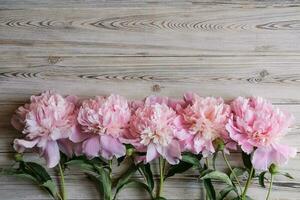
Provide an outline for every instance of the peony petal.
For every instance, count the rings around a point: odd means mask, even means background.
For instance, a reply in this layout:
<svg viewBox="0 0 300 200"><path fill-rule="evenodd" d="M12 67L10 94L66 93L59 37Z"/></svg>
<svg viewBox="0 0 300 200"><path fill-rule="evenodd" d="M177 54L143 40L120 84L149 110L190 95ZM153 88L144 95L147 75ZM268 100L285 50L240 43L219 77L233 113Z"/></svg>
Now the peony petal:
<svg viewBox="0 0 300 200"><path fill-rule="evenodd" d="M68 101L74 104L75 105L76 105L78 101L78 97L77 96L69 95L71 96L67 96L66 99Z"/></svg>
<svg viewBox="0 0 300 200"><path fill-rule="evenodd" d="M196 94L190 91L188 93L187 91L184 95L184 100L189 104L193 103L191 102L194 101L195 97Z"/></svg>
<svg viewBox="0 0 300 200"><path fill-rule="evenodd" d="M82 151L82 143L76 143L74 144L73 145L73 150L75 155L78 156L82 155L83 154Z"/></svg>
<svg viewBox="0 0 300 200"><path fill-rule="evenodd" d="M73 147L74 143L68 139L60 139L62 140L58 140L58 143L60 151L61 151L70 158L73 156Z"/></svg>
<svg viewBox="0 0 300 200"><path fill-rule="evenodd" d="M237 150L237 143L235 142L229 141L231 142L226 143L225 147L227 148L225 149L232 150Z"/></svg>
<svg viewBox="0 0 300 200"><path fill-rule="evenodd" d="M50 135L51 140L56 140L60 139L65 138L68 136L62 132L59 128L54 128L56 129L53 129Z"/></svg>
<svg viewBox="0 0 300 200"><path fill-rule="evenodd" d="M254 168L260 170L267 170L268 168L271 164L270 155L272 150L269 146L269 148L258 148L254 151L252 159L252 163Z"/></svg>
<svg viewBox="0 0 300 200"><path fill-rule="evenodd" d="M93 137L92 137L83 142L82 149L83 153L88 157L91 158L95 157L99 155L100 147L100 139L98 135Z"/></svg>
<svg viewBox="0 0 300 200"><path fill-rule="evenodd" d="M241 145L241 149L248 154L249 154L254 150L253 145L250 144L247 140L243 134L240 134L236 127L233 126L233 123L230 119L229 121L226 125L226 129L229 133L230 137L231 138L235 141L238 142L239 145Z"/></svg>
<svg viewBox="0 0 300 200"><path fill-rule="evenodd" d="M169 164L170 163L172 165L178 164L180 159L181 159L181 151L179 143L175 140L173 140L168 146L165 150L166 150L165 153L165 157Z"/></svg>
<svg viewBox="0 0 300 200"><path fill-rule="evenodd" d="M193 140L193 151L198 154L203 150L204 144L205 142L201 136L195 136Z"/></svg>
<svg viewBox="0 0 300 200"><path fill-rule="evenodd" d="M14 114L11 120L11 123L14 128L20 131L22 131L24 128L24 122L21 121L19 116L15 115Z"/></svg>
<svg viewBox="0 0 300 200"><path fill-rule="evenodd" d="M252 162L255 169L265 170L269 169L268 168L271 164L282 165L286 164L289 158L294 157L295 157L297 152L295 148L290 147L286 145L278 144L273 144L267 147L261 147L256 149L253 155Z"/></svg>
<svg viewBox="0 0 300 200"><path fill-rule="evenodd" d="M244 142L242 146L241 144L241 149L248 154L250 154L254 149L254 148L250 143L246 142Z"/></svg>
<svg viewBox="0 0 300 200"><path fill-rule="evenodd" d="M168 105L168 97L164 97L152 95L150 96L148 96L145 100L145 105L149 105L162 104Z"/></svg>
<svg viewBox="0 0 300 200"><path fill-rule="evenodd" d="M42 153L45 149L47 145L48 140L47 136L43 136L45 137L40 137L38 142L36 146L39 148L40 148L40 150Z"/></svg>
<svg viewBox="0 0 300 200"><path fill-rule="evenodd" d="M46 146L45 150L42 155L45 158L47 165L48 168L52 168L56 166L59 162L60 158L60 154L58 145L56 141L48 141L47 145Z"/></svg>
<svg viewBox="0 0 300 200"><path fill-rule="evenodd" d="M164 158L168 161L167 162L171 164L172 165L178 164L179 163L179 159L181 159L181 151L180 146L178 142L179 141L174 140L167 146L156 146L156 149L159 154Z"/></svg>
<svg viewBox="0 0 300 200"><path fill-rule="evenodd" d="M153 160L158 157L158 153L154 144L152 143L150 143L147 148L146 159L146 163L148 163L152 161Z"/></svg>
<svg viewBox="0 0 300 200"><path fill-rule="evenodd" d="M73 126L72 129L72 131L70 135L69 134L69 138L72 142L76 143L81 142L88 138L91 135L82 132L80 131L80 127L76 125L77 126Z"/></svg>
<svg viewBox="0 0 300 200"><path fill-rule="evenodd" d="M29 149L33 148L39 141L39 139L36 139L31 141L20 139L15 139L13 143L15 144L13 146L16 151L20 153L24 152L26 148L27 149L28 148Z"/></svg>
<svg viewBox="0 0 300 200"><path fill-rule="evenodd" d="M109 160L113 158L113 156L116 156L118 158L125 155L126 153L126 149L124 145L117 139L111 136L107 135L104 135L100 137L101 150L101 154L105 159Z"/></svg>
<svg viewBox="0 0 300 200"><path fill-rule="evenodd" d="M272 160L275 164L280 165L284 165L288 163L289 158L291 158L295 157L297 153L297 149L293 147L290 147L286 145L280 144L273 144Z"/></svg>
<svg viewBox="0 0 300 200"><path fill-rule="evenodd" d="M134 159L134 163L137 165L142 162L146 162L146 156L135 156Z"/></svg>

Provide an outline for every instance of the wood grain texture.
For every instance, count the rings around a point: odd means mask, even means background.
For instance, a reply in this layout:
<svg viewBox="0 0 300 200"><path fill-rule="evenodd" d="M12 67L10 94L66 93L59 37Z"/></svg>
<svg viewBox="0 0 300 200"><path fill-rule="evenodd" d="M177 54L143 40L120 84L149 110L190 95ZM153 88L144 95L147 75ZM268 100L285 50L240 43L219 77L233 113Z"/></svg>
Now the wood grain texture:
<svg viewBox="0 0 300 200"><path fill-rule="evenodd" d="M0 26L0 43L2 47L0 53L4 55L14 53L18 55L47 55L51 54L70 55L84 54L102 56L196 56L207 55L212 56L269 55L282 56L299 55L300 46L294 41L298 41L299 33L299 8L294 6L281 8L274 7L256 8L244 6L235 8L232 4L217 4L213 6L204 6L199 5L171 7L165 6L135 8L131 7L124 9L116 7L83 9L77 8L75 13L73 9L30 9L30 13L21 9L5 10L0 10L1 21Z"/></svg>
<svg viewBox="0 0 300 200"><path fill-rule="evenodd" d="M294 114L296 118L295 125L284 141L300 149L300 0L266 0L262 1L222 0L218 1L214 0L112 0L106 1L90 0L82 1L72 0L68 1L56 0L0 0L0 167L9 167L12 163L13 150L11 144L14 138L21 135L10 126L10 119L15 109L29 100L30 95L50 89L55 90L63 94L74 94L82 98L117 93L125 96L129 99L140 99L150 94L180 97L187 91L193 91L205 96L220 96L227 100L240 96L260 95L269 99L280 108ZM166 182L165 193L168 199L203 199L203 187L197 180L197 172L190 170L184 174L173 177ZM295 180L288 180L283 177L276 177L271 200L300 200L300 152L297 157L282 168L294 176ZM32 200L51 199L31 183L10 177L0 177L0 200L9 199L15 200L20 199ZM93 200L98 198L99 194L92 183L76 169L69 169L66 180L70 200L75 199ZM147 195L142 191L129 187L120 194L119 199L148 199ZM256 180L248 192L256 200L265 200L266 189L259 187ZM236 166L241 165L238 152L232 154L231 162ZM224 163L221 158L216 163L219 169L226 170ZM116 175L127 167L113 170ZM28 159L38 159L31 154L27 153ZM157 166L152 166L157 175ZM216 183L220 189L223 184ZM135 178L141 178L137 173Z"/></svg>

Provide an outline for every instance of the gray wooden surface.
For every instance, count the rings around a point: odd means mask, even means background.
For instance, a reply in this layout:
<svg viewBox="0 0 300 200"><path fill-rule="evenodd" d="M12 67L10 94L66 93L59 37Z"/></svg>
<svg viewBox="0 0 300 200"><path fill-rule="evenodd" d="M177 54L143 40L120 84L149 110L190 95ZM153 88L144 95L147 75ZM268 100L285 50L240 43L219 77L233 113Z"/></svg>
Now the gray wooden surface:
<svg viewBox="0 0 300 200"><path fill-rule="evenodd" d="M300 0L233 1L221 0L183 0L118 0L104 1L92 0L82 1L72 0L68 1L54 0L0 0L0 167L11 165L13 152L11 142L20 135L11 126L9 122L15 109L26 102L31 94L36 94L48 89L53 89L63 94L74 94L83 98L99 94L119 93L130 99L139 99L151 94L179 97L186 91L194 91L202 95L221 96L227 100L239 96L261 95L271 100L280 107L293 113L297 117L293 131L286 137L285 142L300 148ZM203 190L194 171L190 171L182 175L177 176L166 182L165 195L168 199L203 199ZM31 183L8 177L0 177L0 199L7 200L25 199L29 200L50 199L46 194ZM277 176L271 200L300 200L300 160L299 155L283 168L295 177L294 181ZM98 193L94 186L79 172L72 168L66 177L69 199L98 199ZM146 199L147 195L139 190L128 188L121 193L119 199ZM260 200L265 198L266 191L255 182L248 193L255 199ZM233 164L240 165L238 154L233 154ZM226 168L220 159L217 164L220 169ZM28 159L37 159L30 154ZM115 169L116 174L123 169Z"/></svg>

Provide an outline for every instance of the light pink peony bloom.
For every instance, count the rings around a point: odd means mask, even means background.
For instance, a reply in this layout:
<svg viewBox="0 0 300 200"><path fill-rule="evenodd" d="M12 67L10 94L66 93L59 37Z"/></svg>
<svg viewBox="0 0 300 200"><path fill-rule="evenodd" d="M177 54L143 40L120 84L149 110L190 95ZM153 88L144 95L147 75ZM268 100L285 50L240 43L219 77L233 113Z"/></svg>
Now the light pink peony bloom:
<svg viewBox="0 0 300 200"><path fill-rule="evenodd" d="M281 111L273 106L271 103L260 97L253 97L249 98L237 97L231 104L233 115L226 126L231 138L237 142L241 146L242 150L248 154L252 153L254 151L252 159L253 166L257 169L266 170L272 164L281 165L286 163L290 157L296 156L296 149L285 145L280 144L280 140L287 132L294 118L289 114Z"/></svg>
<svg viewBox="0 0 300 200"><path fill-rule="evenodd" d="M47 91L38 96L31 96L30 103L18 108L11 121L13 126L24 134L25 139L14 139L14 147L17 152L22 152L26 149L34 148L39 150L41 156L45 158L49 169L57 165L60 159L59 146L64 147L64 144L59 144L59 141L68 138L74 142L80 142L80 135L76 120L77 114L76 104L77 102L77 98L73 96L69 96L65 98L58 94L53 92Z"/></svg>
<svg viewBox="0 0 300 200"><path fill-rule="evenodd" d="M226 148L235 148L233 141L230 139L225 127L231 113L229 105L225 104L222 98L204 97L206 98L201 97L194 93L186 93L184 96L185 103L180 105L178 104L176 109L179 115L176 120L176 125L181 128L177 133L177 137L180 139L184 149L198 154L201 153L205 157L215 152L215 148L213 144L214 140L220 139L226 144Z"/></svg>
<svg viewBox="0 0 300 200"><path fill-rule="evenodd" d="M128 124L130 119L130 111L128 103L126 99L118 95L111 95L108 97L97 96L96 99L84 100L80 109L78 117L78 121L81 127L82 132L86 134L87 138L83 143L82 149L84 154L91 158L96 157L101 155L104 158L108 160L112 159L114 156L118 158L126 154L126 148L121 142L122 135L127 131Z"/></svg>
<svg viewBox="0 0 300 200"><path fill-rule="evenodd" d="M149 162L156 158L160 155L165 159L171 164L177 164L181 156L181 151L180 146L178 140L175 136L176 129L174 124L176 117L176 112L168 105L169 101L167 98L151 96L142 101L138 102L139 101L133 102L132 110L133 108L130 124L130 131L127 137L128 141L134 146L141 152L146 152L145 162Z"/></svg>

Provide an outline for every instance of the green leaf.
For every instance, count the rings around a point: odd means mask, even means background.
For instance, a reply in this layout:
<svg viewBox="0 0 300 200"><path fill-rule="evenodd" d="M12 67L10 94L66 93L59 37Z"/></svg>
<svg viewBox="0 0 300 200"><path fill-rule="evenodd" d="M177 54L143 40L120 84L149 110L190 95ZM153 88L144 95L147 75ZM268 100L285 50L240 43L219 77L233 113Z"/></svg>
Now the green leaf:
<svg viewBox="0 0 300 200"><path fill-rule="evenodd" d="M7 169L3 168L0 168L0 175L13 175L17 173L19 171L17 169L11 168Z"/></svg>
<svg viewBox="0 0 300 200"><path fill-rule="evenodd" d="M223 200L230 192L235 190L235 187L231 186L228 186L226 187L222 190L220 191L220 195L218 199L219 200Z"/></svg>
<svg viewBox="0 0 300 200"><path fill-rule="evenodd" d="M209 200L216 200L216 193L214 188L212 184L210 179L204 179L203 181L206 192L207 197L208 195Z"/></svg>
<svg viewBox="0 0 300 200"><path fill-rule="evenodd" d="M0 175L14 176L16 177L30 180L36 183L37 183L37 182L36 178L28 174L23 173L21 170L12 168L8 169L2 169L4 168L0 169Z"/></svg>
<svg viewBox="0 0 300 200"><path fill-rule="evenodd" d="M18 174L14 174L13 176L18 177L24 179L30 180L38 184L38 183L35 177L32 176L28 174L16 173Z"/></svg>
<svg viewBox="0 0 300 200"><path fill-rule="evenodd" d="M172 165L168 170L166 176L165 174L165 179L174 175L178 173L182 173L193 167L193 164L188 163L183 161L180 161L179 164L175 165Z"/></svg>
<svg viewBox="0 0 300 200"><path fill-rule="evenodd" d="M146 190L149 194L152 200L153 198L152 192L146 184L136 180L129 180L129 181L126 185L126 186L130 185L134 185L142 188Z"/></svg>
<svg viewBox="0 0 300 200"><path fill-rule="evenodd" d="M153 200L168 200L166 198L162 197L158 197Z"/></svg>
<svg viewBox="0 0 300 200"><path fill-rule="evenodd" d="M249 170L252 168L251 157L251 155L249 154L244 153L246 152L242 152L242 159L245 167Z"/></svg>
<svg viewBox="0 0 300 200"><path fill-rule="evenodd" d="M229 185L233 186L232 182L227 174L226 174L222 172L216 171L212 171L208 173L207 173L202 177L201 178L202 180L207 179L213 179L222 181Z"/></svg>
<svg viewBox="0 0 300 200"><path fill-rule="evenodd" d="M93 171L95 170L94 167L91 163L86 162L85 160L75 159L76 160L71 160L65 163L68 166L74 166L78 167L82 170L87 171Z"/></svg>
<svg viewBox="0 0 300 200"><path fill-rule="evenodd" d="M154 187L154 183L153 174L151 170L150 164L149 163L145 164L142 163L137 166L140 172L143 176L144 177L147 184L150 190L153 191Z"/></svg>
<svg viewBox="0 0 300 200"><path fill-rule="evenodd" d="M152 192L149 188L147 184L146 186L146 184L136 180L129 180L123 184L122 187L122 188L126 187L130 185L132 186L133 185L137 187L140 187L146 190L149 194L152 200L153 198ZM116 194L114 198L114 199L116 198Z"/></svg>
<svg viewBox="0 0 300 200"><path fill-rule="evenodd" d="M20 164L21 169L26 173L31 175L36 178L39 183L44 184L42 183L49 181L47 180L52 180L50 176L44 167L36 163L32 162L23 162L23 160Z"/></svg>
<svg viewBox="0 0 300 200"><path fill-rule="evenodd" d="M50 176L44 167L38 164L33 162L29 162L19 161L19 168L17 169L12 169L14 168L8 169L3 169L1 170L1 174L10 175L30 180L34 182L39 186L48 191L51 196L56 197L57 197L58 192L55 184Z"/></svg>
<svg viewBox="0 0 300 200"><path fill-rule="evenodd" d="M289 173L285 172L280 172L278 173L290 179L294 179Z"/></svg>
<svg viewBox="0 0 300 200"><path fill-rule="evenodd" d="M68 163L74 163L72 162L76 163L77 161L80 162L84 162L82 163L93 165L93 164L98 165L104 166L108 165L108 163L100 158L101 157L96 157L92 159L88 159L84 156L74 156L74 157L68 160L69 161L65 163L67 164Z"/></svg>
<svg viewBox="0 0 300 200"><path fill-rule="evenodd" d="M109 173L104 167L97 167L97 172L91 171L85 171L85 172L89 177L92 180L96 183L102 195L104 200L110 200L111 198L112 193L111 190L111 182L110 178Z"/></svg>
<svg viewBox="0 0 300 200"><path fill-rule="evenodd" d="M111 199L112 191L111 193L112 183L110 176L110 174L104 167L100 166L94 166L97 170L99 174L99 176L97 176L98 179L101 184L100 186L102 187L104 196L104 199Z"/></svg>
<svg viewBox="0 0 300 200"><path fill-rule="evenodd" d="M125 160L126 156L124 156L117 158L117 160L118 165L119 167L121 163Z"/></svg>
<svg viewBox="0 0 300 200"><path fill-rule="evenodd" d="M52 195L52 196L56 196L58 192L57 193L57 188L55 184L52 180L49 180L45 182L42 184L43 187L49 191Z"/></svg>
<svg viewBox="0 0 300 200"><path fill-rule="evenodd" d="M102 184L99 180L98 176L99 176L98 174L93 172L88 171L86 172L85 173L90 180L94 183L96 184L98 191L99 189L100 194L102 194L103 196L104 193Z"/></svg>
<svg viewBox="0 0 300 200"><path fill-rule="evenodd" d="M265 172L261 172L259 175L259 182L260 186L265 188L265 184L264 183L265 179L265 175L267 171L263 171Z"/></svg>
<svg viewBox="0 0 300 200"><path fill-rule="evenodd" d="M199 171L200 173L200 178L206 175L207 174L212 173L210 172L216 171L211 169L205 168L207 169L203 169Z"/></svg>
<svg viewBox="0 0 300 200"><path fill-rule="evenodd" d="M246 169L241 167L235 167L237 168L233 168L233 172L230 173L230 179L233 180L235 179L233 174L234 172L237 177L238 177L242 175L246 172Z"/></svg>
<svg viewBox="0 0 300 200"><path fill-rule="evenodd" d="M30 175L35 178L38 184L45 189L54 197L58 194L56 186L49 174L44 167L36 163L32 162L23 162L23 160L20 164L21 169L27 174Z"/></svg>
<svg viewBox="0 0 300 200"><path fill-rule="evenodd" d="M112 181L110 176L110 172L111 170L106 162L99 158L95 158L91 160L89 160L82 156L78 156L80 157L75 157L65 163L68 166L74 166L79 167L82 171L86 173L90 179L96 183L99 189L101 194L103 194L103 196L104 200L110 200L112 195L111 188L112 190Z"/></svg>
<svg viewBox="0 0 300 200"><path fill-rule="evenodd" d="M137 170L136 166L135 165L131 165L127 171L119 178L117 182L115 195L114 199L115 199L117 195L123 187L124 187L128 184L130 183L130 179L132 176Z"/></svg>
<svg viewBox="0 0 300 200"><path fill-rule="evenodd" d="M213 168L215 171L216 167L216 159L218 155L218 152L215 152L213 156L213 160L212 158L213 164Z"/></svg>
<svg viewBox="0 0 300 200"><path fill-rule="evenodd" d="M200 162L200 161L202 157L201 155L195 155L191 153L185 153L182 155L182 159L181 160L187 163L192 164L192 165L197 167L201 167Z"/></svg>

